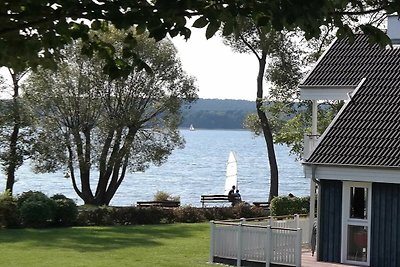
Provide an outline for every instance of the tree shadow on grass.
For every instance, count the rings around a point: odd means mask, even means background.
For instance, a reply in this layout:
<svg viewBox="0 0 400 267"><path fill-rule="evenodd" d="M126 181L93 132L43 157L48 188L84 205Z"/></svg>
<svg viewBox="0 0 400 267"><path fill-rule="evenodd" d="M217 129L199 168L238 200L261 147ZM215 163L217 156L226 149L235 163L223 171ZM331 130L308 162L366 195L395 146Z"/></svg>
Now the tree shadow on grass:
<svg viewBox="0 0 400 267"><path fill-rule="evenodd" d="M170 225L155 225L133 226L97 227L49 228L51 229L14 229L0 230L0 244L23 243L39 248L54 247L76 250L76 251L95 252L107 251L115 249L128 248L143 247L162 246L164 240L178 238L187 238L196 236L200 232L208 231L208 224L172 224Z"/></svg>

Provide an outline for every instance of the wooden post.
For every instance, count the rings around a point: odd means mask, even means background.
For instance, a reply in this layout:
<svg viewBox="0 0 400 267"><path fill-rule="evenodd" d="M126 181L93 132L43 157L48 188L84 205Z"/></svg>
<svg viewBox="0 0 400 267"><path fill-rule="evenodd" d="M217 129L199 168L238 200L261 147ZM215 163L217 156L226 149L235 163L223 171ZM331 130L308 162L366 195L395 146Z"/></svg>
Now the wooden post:
<svg viewBox="0 0 400 267"><path fill-rule="evenodd" d="M299 215L297 214L295 214L295 220L296 228L300 228L299 217Z"/></svg>
<svg viewBox="0 0 400 267"><path fill-rule="evenodd" d="M271 225L268 225L266 229L266 233L265 248L265 259L266 265L264 266L268 267L270 266L271 258L271 240L272 234Z"/></svg>
<svg viewBox="0 0 400 267"><path fill-rule="evenodd" d="M215 246L215 225L214 221L210 221L211 233L210 243L210 247L209 262L212 263L214 262Z"/></svg>

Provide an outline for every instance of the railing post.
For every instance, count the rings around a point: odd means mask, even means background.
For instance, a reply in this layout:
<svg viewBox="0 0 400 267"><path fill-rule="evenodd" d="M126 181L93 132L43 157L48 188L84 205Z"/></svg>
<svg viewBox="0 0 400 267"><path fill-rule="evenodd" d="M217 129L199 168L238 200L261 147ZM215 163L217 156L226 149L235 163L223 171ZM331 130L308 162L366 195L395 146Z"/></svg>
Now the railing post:
<svg viewBox="0 0 400 267"><path fill-rule="evenodd" d="M214 221L210 221L211 233L210 243L210 247L209 262L212 263L214 262L215 246L215 226L216 228Z"/></svg>
<svg viewBox="0 0 400 267"><path fill-rule="evenodd" d="M295 214L295 220L296 228L300 228L299 219L299 214Z"/></svg>
<svg viewBox="0 0 400 267"><path fill-rule="evenodd" d="M301 228L297 228L296 234L295 251L295 264L297 267L301 267L301 257L302 239L302 230Z"/></svg>
<svg viewBox="0 0 400 267"><path fill-rule="evenodd" d="M268 227L267 225L266 232L265 248L265 259L266 265L264 266L268 267L270 266L271 258L271 240L272 232L271 225L269 225Z"/></svg>
<svg viewBox="0 0 400 267"><path fill-rule="evenodd" d="M238 226L239 227L238 231L238 235L237 242L238 240L237 247L237 267L239 267L241 266L242 250L242 240L243 242L242 238L243 224L245 221L244 217L243 219L242 217Z"/></svg>

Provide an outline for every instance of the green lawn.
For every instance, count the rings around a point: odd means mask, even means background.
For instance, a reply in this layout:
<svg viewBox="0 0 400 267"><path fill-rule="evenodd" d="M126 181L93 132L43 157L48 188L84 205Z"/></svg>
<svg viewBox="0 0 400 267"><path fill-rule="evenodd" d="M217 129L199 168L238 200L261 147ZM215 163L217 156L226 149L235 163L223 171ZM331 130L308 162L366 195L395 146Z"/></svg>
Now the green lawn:
<svg viewBox="0 0 400 267"><path fill-rule="evenodd" d="M103 227L85 227L42 229L0 229L0 266L9 267L22 267L26 266L33 267L40 266L53 267L92 267L155 266L169 266L173 267L182 266L212 266L207 264L209 248L209 223L201 224L185 224Z"/></svg>

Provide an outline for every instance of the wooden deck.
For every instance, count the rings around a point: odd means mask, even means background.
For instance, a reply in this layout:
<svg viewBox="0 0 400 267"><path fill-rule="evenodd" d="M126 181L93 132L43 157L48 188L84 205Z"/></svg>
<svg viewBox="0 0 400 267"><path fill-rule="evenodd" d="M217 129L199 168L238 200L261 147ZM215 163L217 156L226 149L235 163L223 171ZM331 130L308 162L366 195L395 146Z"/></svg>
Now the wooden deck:
<svg viewBox="0 0 400 267"><path fill-rule="evenodd" d="M302 265L300 266L305 267L340 267L353 266L353 267L356 265L348 265L336 263L317 262L316 257L316 255L312 256L311 255L311 251L309 250L303 250L302 253L302 261L301 259Z"/></svg>

